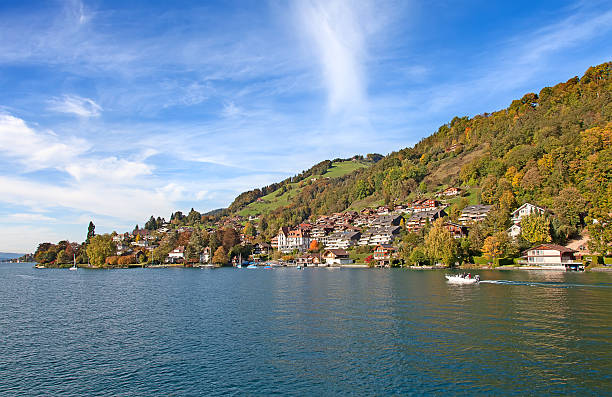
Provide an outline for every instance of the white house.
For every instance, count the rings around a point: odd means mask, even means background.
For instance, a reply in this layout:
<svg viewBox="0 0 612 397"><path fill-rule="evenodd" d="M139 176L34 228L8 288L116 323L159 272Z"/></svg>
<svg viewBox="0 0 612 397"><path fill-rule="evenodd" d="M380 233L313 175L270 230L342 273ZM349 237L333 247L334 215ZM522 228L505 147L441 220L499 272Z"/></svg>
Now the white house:
<svg viewBox="0 0 612 397"><path fill-rule="evenodd" d="M390 226L386 227L380 227L373 230L370 232L372 233L369 241L369 245L390 244L395 238L400 233L401 229L399 226Z"/></svg>
<svg viewBox="0 0 612 397"><path fill-rule="evenodd" d="M328 249L323 253L323 258L328 265L338 265L349 264L353 263L353 260L349 258L349 254L346 250L342 249Z"/></svg>
<svg viewBox="0 0 612 397"><path fill-rule="evenodd" d="M474 205L468 206L463 209L458 221L460 224L465 225L474 222L479 222L485 219L492 207L491 205L482 205Z"/></svg>
<svg viewBox="0 0 612 397"><path fill-rule="evenodd" d="M562 246L554 244L542 244L525 251L526 263L534 266L538 266L544 269L559 269L563 270L577 263L574 256L576 252L575 250Z"/></svg>
<svg viewBox="0 0 612 397"><path fill-rule="evenodd" d="M342 249L346 249L357 244L360 241L361 233L359 232L346 231L348 232L338 232L331 235L327 240L326 246L329 248Z"/></svg>
<svg viewBox="0 0 612 397"><path fill-rule="evenodd" d="M206 247L200 254L200 258L199 259L200 263L209 263L209 262L211 258L210 251L210 247Z"/></svg>
<svg viewBox="0 0 612 397"><path fill-rule="evenodd" d="M521 228L519 224L513 224L508 230L507 228L507 233L510 238L515 239L521 234Z"/></svg>
<svg viewBox="0 0 612 397"><path fill-rule="evenodd" d="M311 241L309 232L301 228L291 230L287 227L281 227L276 237L277 249L282 252L289 252L294 250L303 251L308 250Z"/></svg>
<svg viewBox="0 0 612 397"><path fill-rule="evenodd" d="M168 254L168 258L170 262L175 262L181 259L184 259L184 253L185 249L184 246L179 246L176 248Z"/></svg>
<svg viewBox="0 0 612 397"><path fill-rule="evenodd" d="M545 214L545 209L534 205L529 203L525 203L513 212L511 218L514 224L519 224L522 218L533 213Z"/></svg>

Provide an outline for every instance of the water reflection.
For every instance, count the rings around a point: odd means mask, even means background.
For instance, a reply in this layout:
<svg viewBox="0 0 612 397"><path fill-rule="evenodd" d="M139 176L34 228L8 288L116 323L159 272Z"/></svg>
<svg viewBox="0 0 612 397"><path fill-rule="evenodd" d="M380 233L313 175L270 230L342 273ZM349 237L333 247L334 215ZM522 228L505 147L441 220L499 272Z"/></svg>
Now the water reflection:
<svg viewBox="0 0 612 397"><path fill-rule="evenodd" d="M172 269L125 271L38 271L22 268L0 268L0 372L0 389L28 395L83 394L115 395L120 394L355 394L362 395L431 394L606 394L612 387L612 330L612 275L604 274L480 271L481 279L499 282L465 286L448 285L440 271L372 270L280 269L268 270L224 269L211 271Z"/></svg>

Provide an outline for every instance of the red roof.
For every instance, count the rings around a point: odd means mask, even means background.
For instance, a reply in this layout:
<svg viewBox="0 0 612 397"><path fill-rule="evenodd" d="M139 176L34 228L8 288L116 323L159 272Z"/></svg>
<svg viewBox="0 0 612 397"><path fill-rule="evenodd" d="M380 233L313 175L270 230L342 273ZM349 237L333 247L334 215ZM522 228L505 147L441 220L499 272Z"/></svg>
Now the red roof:
<svg viewBox="0 0 612 397"><path fill-rule="evenodd" d="M530 250L554 250L558 251L562 253L571 253L578 252L574 250L560 245L547 243L528 249Z"/></svg>

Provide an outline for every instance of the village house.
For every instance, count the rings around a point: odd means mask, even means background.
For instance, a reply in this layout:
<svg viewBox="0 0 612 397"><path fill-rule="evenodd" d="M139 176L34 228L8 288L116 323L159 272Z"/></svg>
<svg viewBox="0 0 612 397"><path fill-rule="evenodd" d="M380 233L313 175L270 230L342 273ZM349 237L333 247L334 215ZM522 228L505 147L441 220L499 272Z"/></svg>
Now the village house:
<svg viewBox="0 0 612 397"><path fill-rule="evenodd" d="M268 255L271 247L271 245L267 243L263 242L264 243L256 243L253 247L253 255Z"/></svg>
<svg viewBox="0 0 612 397"><path fill-rule="evenodd" d="M534 213L544 214L546 210L545 209L529 203L525 203L519 207L519 208L512 212L511 219L514 224L519 224L522 218L531 214Z"/></svg>
<svg viewBox="0 0 612 397"><path fill-rule="evenodd" d="M342 232L336 232L328 237L326 247L332 249L346 249L351 247L357 245L361 236L361 232L349 231Z"/></svg>
<svg viewBox="0 0 612 397"><path fill-rule="evenodd" d="M468 228L465 226L456 223L450 222L445 222L444 224L444 228L450 232L452 237L455 239L457 239L465 237L468 235Z"/></svg>
<svg viewBox="0 0 612 397"><path fill-rule="evenodd" d="M376 213L379 215L385 215L389 214L392 210L390 207L386 206L380 206L376 209Z"/></svg>
<svg viewBox="0 0 612 397"><path fill-rule="evenodd" d="M523 260L521 263L541 267L545 269L563 269L574 268L582 264L575 260L575 250L556 244L541 244L524 252L524 257L527 261Z"/></svg>
<svg viewBox="0 0 612 397"><path fill-rule="evenodd" d="M521 229L520 224L514 224L509 228L508 228L506 232L510 238L515 239L521 234Z"/></svg>
<svg viewBox="0 0 612 397"><path fill-rule="evenodd" d="M374 226L381 226L385 227L392 226L399 226L403 218L401 215L381 215L383 216L379 216L372 221L371 225Z"/></svg>
<svg viewBox="0 0 612 397"><path fill-rule="evenodd" d="M321 224L314 227L311 231L311 240L315 240L322 245L326 245L328 236L334 231L334 227L330 225L326 224Z"/></svg>
<svg viewBox="0 0 612 397"><path fill-rule="evenodd" d="M432 223L436 219L448 216L447 215L446 212L442 209L433 210L424 212L417 212L412 215L406 222L406 227L408 231L412 232L416 232L420 230L428 223Z"/></svg>
<svg viewBox="0 0 612 397"><path fill-rule="evenodd" d="M491 205L483 205L480 204L468 206L463 209L458 221L460 224L465 225L469 224L473 222L480 222L486 218L492 207Z"/></svg>
<svg viewBox="0 0 612 397"><path fill-rule="evenodd" d="M460 195L462 192L463 191L459 188L455 187L449 187L447 188L438 194L439 196L452 197Z"/></svg>
<svg viewBox="0 0 612 397"><path fill-rule="evenodd" d="M381 244L376 247L373 253L373 259L377 261L381 266L389 266L393 255L395 251L395 249L392 245L388 244Z"/></svg>
<svg viewBox="0 0 612 397"><path fill-rule="evenodd" d="M371 245L390 244L399 234L402 229L398 226L385 226L374 228L370 230L371 235L369 241L367 245Z"/></svg>
<svg viewBox="0 0 612 397"><path fill-rule="evenodd" d="M173 250L168 254L167 261L171 263L179 263L183 261L184 259L184 255L185 247L183 246L179 246Z"/></svg>
<svg viewBox="0 0 612 397"><path fill-rule="evenodd" d="M349 254L346 250L342 249L328 249L324 251L322 258L325 260L325 263L331 266L336 265L350 264L353 263L353 260L349 258Z"/></svg>
<svg viewBox="0 0 612 397"><path fill-rule="evenodd" d="M291 230L287 227L281 227L276 237L277 249L282 252L290 252L294 250L303 251L307 250L311 241L310 237L309 232L300 228L295 229Z"/></svg>
<svg viewBox="0 0 612 397"><path fill-rule="evenodd" d="M422 212L431 211L436 209L440 207L441 203L439 201L431 199L427 199L425 200L418 200L412 203L411 206L411 210L414 212Z"/></svg>
<svg viewBox="0 0 612 397"><path fill-rule="evenodd" d="M132 247L133 246L140 247L146 247L149 245L149 241L145 239L141 239L136 241L131 242Z"/></svg>
<svg viewBox="0 0 612 397"><path fill-rule="evenodd" d="M199 259L200 263L209 263L211 258L211 252L210 247L205 247L203 251L200 254Z"/></svg>
<svg viewBox="0 0 612 397"><path fill-rule="evenodd" d="M515 239L521 234L521 219L524 217L534 213L543 214L547 211L543 208L533 205L529 203L525 203L517 209L512 213L511 218L513 225L507 229L507 233L510 238Z"/></svg>
<svg viewBox="0 0 612 397"><path fill-rule="evenodd" d="M302 266L306 267L309 266L317 266L320 262L319 255L306 254L300 256L296 258L296 264Z"/></svg>

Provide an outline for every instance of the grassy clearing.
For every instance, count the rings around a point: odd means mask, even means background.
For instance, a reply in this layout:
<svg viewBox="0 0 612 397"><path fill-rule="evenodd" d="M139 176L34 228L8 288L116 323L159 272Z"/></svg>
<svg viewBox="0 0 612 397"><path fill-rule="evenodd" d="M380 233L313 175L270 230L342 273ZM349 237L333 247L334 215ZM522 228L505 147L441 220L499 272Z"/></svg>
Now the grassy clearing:
<svg viewBox="0 0 612 397"><path fill-rule="evenodd" d="M345 161L341 162L333 163L331 168L326 171L321 177L337 178L348 174L358 169L368 167L368 165L360 162L354 161Z"/></svg>
<svg viewBox="0 0 612 397"><path fill-rule="evenodd" d="M289 205L292 199L299 194L302 189L302 182L287 184L287 191L279 195L280 188L273 192L250 204L237 213L242 216L248 216L268 213L278 208ZM321 176L313 176L308 179L325 177L326 178L337 178L348 174L358 169L363 168L368 166L368 164L352 161L345 161L341 162L333 163L331 168L327 172Z"/></svg>

